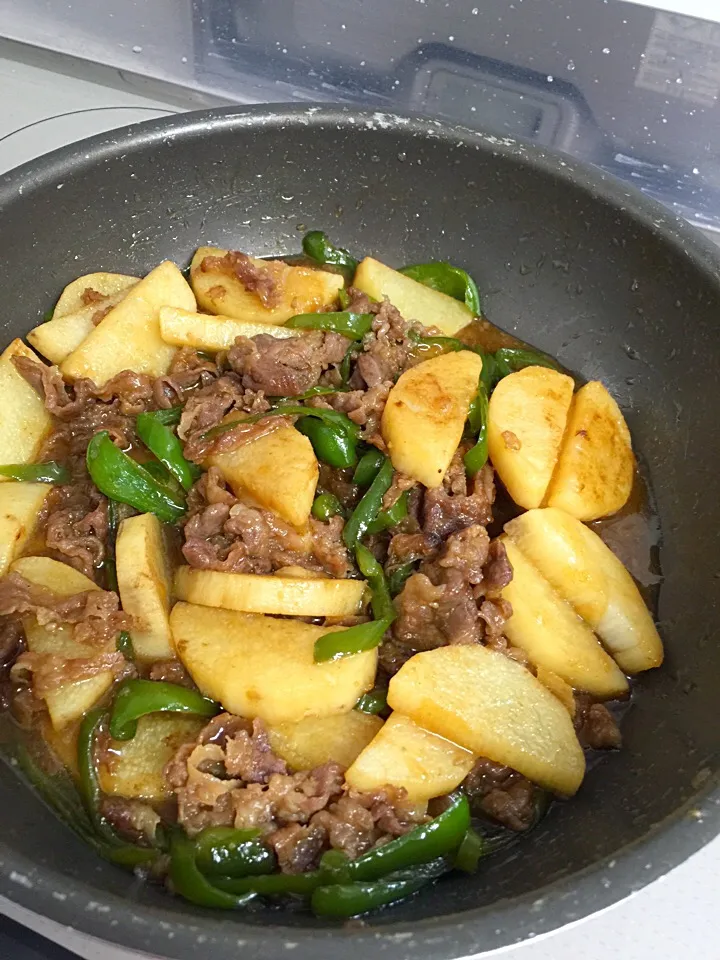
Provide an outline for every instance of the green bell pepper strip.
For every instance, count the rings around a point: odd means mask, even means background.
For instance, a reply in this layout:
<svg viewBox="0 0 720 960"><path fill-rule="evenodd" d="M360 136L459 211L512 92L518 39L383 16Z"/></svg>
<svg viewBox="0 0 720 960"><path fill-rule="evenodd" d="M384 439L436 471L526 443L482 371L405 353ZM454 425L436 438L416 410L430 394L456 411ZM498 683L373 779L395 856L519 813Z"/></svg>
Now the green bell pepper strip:
<svg viewBox="0 0 720 960"><path fill-rule="evenodd" d="M317 916L345 919L361 915L406 898L416 892L436 878L447 872L449 868L446 861L441 858L432 862L406 870L395 872L383 878L368 882L352 882L318 886L312 894L310 905L312 912Z"/></svg>
<svg viewBox="0 0 720 960"><path fill-rule="evenodd" d="M480 859L487 855L490 851L484 837L476 831L474 827L470 826L467 831L456 853L452 868L468 873L474 873L477 869Z"/></svg>
<svg viewBox="0 0 720 960"><path fill-rule="evenodd" d="M379 533L396 525L408 516L408 491L404 491L401 495L389 509L385 511L381 511L376 519L368 527L368 533Z"/></svg>
<svg viewBox="0 0 720 960"><path fill-rule="evenodd" d="M108 716L104 707L98 707L85 714L79 729L77 743L77 758L80 794L95 832L104 840L113 843L119 843L117 835L101 812L102 793L96 768L95 751L97 736Z"/></svg>
<svg viewBox="0 0 720 960"><path fill-rule="evenodd" d="M368 582L372 593L372 608L374 620L384 620L392 622L397 615L392 601L382 565L364 545L358 543L356 550L356 559L359 570Z"/></svg>
<svg viewBox="0 0 720 960"><path fill-rule="evenodd" d="M361 456L353 477L353 482L362 487L367 487L372 483L385 460L385 455L375 447L372 447Z"/></svg>
<svg viewBox="0 0 720 960"><path fill-rule="evenodd" d="M115 554L117 534L119 524L117 510L117 502L108 498L107 509L107 521L106 554L103 566L105 577L106 589L113 592L118 593L118 585Z"/></svg>
<svg viewBox="0 0 720 960"><path fill-rule="evenodd" d="M344 430L310 417L301 417L296 424L296 429L310 439L314 452L320 461L332 467L341 469L355 466L357 462L356 441Z"/></svg>
<svg viewBox="0 0 720 960"><path fill-rule="evenodd" d="M391 618L380 620L375 620L353 626L346 629L325 634L318 638L314 645L314 660L319 663L339 659L357 654L377 647L381 642L385 632L392 622Z"/></svg>
<svg viewBox="0 0 720 960"><path fill-rule="evenodd" d="M48 483L58 485L70 484L72 480L71 474L67 467L57 461L49 461L41 464L9 464L0 466L0 475L19 481Z"/></svg>
<svg viewBox="0 0 720 960"><path fill-rule="evenodd" d="M347 351L338 369L343 386L347 389L351 374L351 365L354 358L361 352L362 348L361 344L357 342L351 342L350 346Z"/></svg>
<svg viewBox="0 0 720 960"><path fill-rule="evenodd" d="M324 493L317 496L314 501L311 510L312 516L323 522L328 522L332 516L343 514L343 508L338 498L332 494Z"/></svg>
<svg viewBox="0 0 720 960"><path fill-rule="evenodd" d="M305 255L321 264L327 264L341 268L345 274L354 273L357 268L358 262L347 250L337 247L329 241L326 234L322 231L315 230L307 233L302 239L302 248Z"/></svg>
<svg viewBox="0 0 720 960"><path fill-rule="evenodd" d="M497 350L494 355L494 359L502 377L529 366L541 366L560 371L561 367L555 360L548 356L539 352L522 348L503 347Z"/></svg>
<svg viewBox="0 0 720 960"><path fill-rule="evenodd" d="M316 396L330 395L345 392L347 392L342 388L324 385L316 385L299 394L293 396L275 397L271 398L274 403L297 403Z"/></svg>
<svg viewBox="0 0 720 960"><path fill-rule="evenodd" d="M170 857L169 874L174 890L188 901L204 907L224 909L237 909L245 905L257 895L253 892L238 894L229 893L217 887L204 876L196 862L196 848L194 843L181 829L173 835L170 848Z"/></svg>
<svg viewBox="0 0 720 960"><path fill-rule="evenodd" d="M302 314L293 316L286 321L285 326L292 329L312 329L335 332L355 341L361 341L366 334L370 332L374 318L374 314L358 314L345 311L339 312Z"/></svg>
<svg viewBox="0 0 720 960"><path fill-rule="evenodd" d="M309 417L316 418L345 432L356 441L360 439L360 427L352 421L342 412L327 408L304 406L296 404L279 404L263 416L282 415Z"/></svg>
<svg viewBox="0 0 720 960"><path fill-rule="evenodd" d="M417 560L411 560L392 569L388 575L388 585L391 595L395 596L401 592L407 580L414 571Z"/></svg>
<svg viewBox="0 0 720 960"><path fill-rule="evenodd" d="M462 341L456 338L447 336L425 336L418 333L415 329L411 328L409 332L409 339L419 345L428 347L435 346L439 346L443 348L444 352L455 352L472 349Z"/></svg>
<svg viewBox="0 0 720 960"><path fill-rule="evenodd" d="M399 272L431 288L447 295L464 303L475 317L481 316L481 308L479 292L476 283L467 272L444 261L433 261L428 263L405 266Z"/></svg>
<svg viewBox="0 0 720 960"><path fill-rule="evenodd" d="M354 709L370 715L377 715L387 708L387 691L382 688L376 687L359 698L355 705Z"/></svg>
<svg viewBox="0 0 720 960"><path fill-rule="evenodd" d="M229 827L205 827L194 839L196 864L203 873L213 875L218 874L231 877L243 877L268 873L274 870L277 864L276 857L270 848L259 839L260 830L241 830Z"/></svg>
<svg viewBox="0 0 720 960"><path fill-rule="evenodd" d="M343 287L338 291L337 298L340 306L342 310L347 310L350 304L351 299L345 287Z"/></svg>
<svg viewBox="0 0 720 960"><path fill-rule="evenodd" d="M462 794L455 794L446 810L428 823L419 825L407 833L348 862L336 871L339 881L372 881L380 879L399 870L403 870L453 854L459 848L470 825L470 812L467 798Z"/></svg>
<svg viewBox="0 0 720 960"><path fill-rule="evenodd" d="M213 876L213 883L222 890L237 895L250 893L263 896L294 896L309 897L316 888L331 881L326 871L322 867L318 870L295 875L278 873L240 878Z"/></svg>
<svg viewBox="0 0 720 960"><path fill-rule="evenodd" d="M87 448L86 458L89 474L98 489L108 497L131 505L140 511L155 514L162 522L175 523L185 514L185 504L174 495L171 490L154 480L151 475L113 443L107 431L101 431L92 438Z"/></svg>
<svg viewBox="0 0 720 960"><path fill-rule="evenodd" d="M377 517L380 511L383 497L392 483L393 469L392 463L389 458L385 458L370 486L354 510L347 522L343 531L343 539L347 547L353 550L362 537L367 531L369 526Z"/></svg>
<svg viewBox="0 0 720 960"><path fill-rule="evenodd" d="M145 445L165 467L187 492L200 476L200 468L185 458L182 443L170 427L158 421L153 413L142 413L136 417L136 424L138 435Z"/></svg>
<svg viewBox="0 0 720 960"><path fill-rule="evenodd" d="M129 740L135 736L137 729L137 720L148 714L162 712L184 713L205 717L215 716L220 710L218 704L197 692L169 682L140 679L128 679L121 684L115 696L109 726L111 736L118 740Z"/></svg>
<svg viewBox="0 0 720 960"><path fill-rule="evenodd" d="M180 421L185 404L181 404L165 409L152 411L146 415L151 417L158 423L167 426L176 425Z"/></svg>
<svg viewBox="0 0 720 960"><path fill-rule="evenodd" d="M135 655L131 637L127 631L121 631L116 642L116 649L123 654L126 660L130 661L134 660Z"/></svg>
<svg viewBox="0 0 720 960"><path fill-rule="evenodd" d="M477 433L477 440L474 446L465 454L463 459L466 470L470 476L474 476L485 464L488 458L488 396L484 385L481 380L469 417L472 431Z"/></svg>

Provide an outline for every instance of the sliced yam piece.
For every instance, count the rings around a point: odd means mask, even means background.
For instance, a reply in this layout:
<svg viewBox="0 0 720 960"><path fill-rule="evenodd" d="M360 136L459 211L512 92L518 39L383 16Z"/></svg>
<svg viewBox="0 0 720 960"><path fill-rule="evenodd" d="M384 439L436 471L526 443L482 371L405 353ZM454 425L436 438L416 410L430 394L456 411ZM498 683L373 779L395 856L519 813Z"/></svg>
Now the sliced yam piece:
<svg viewBox="0 0 720 960"><path fill-rule="evenodd" d="M576 705L573 689L568 683L555 673L539 665L536 669L536 677L547 689L554 694L557 698L567 709L571 717L575 717Z"/></svg>
<svg viewBox="0 0 720 960"><path fill-rule="evenodd" d="M403 373L391 390L382 416L381 431L396 470L432 488L440 485L461 439L470 404L477 391L483 360L470 350L445 354L426 360Z"/></svg>
<svg viewBox="0 0 720 960"><path fill-rule="evenodd" d="M79 571L65 563L43 556L22 557L14 562L11 567L11 571L20 575L30 582L53 592L63 597L68 597L87 591L100 589L96 583Z"/></svg>
<svg viewBox="0 0 720 960"><path fill-rule="evenodd" d="M630 433L620 408L600 381L591 381L580 388L574 398L570 410L565 438L554 475L547 492L547 505L561 509L580 520L590 521L615 513L625 505L631 493L635 468Z"/></svg>
<svg viewBox="0 0 720 960"><path fill-rule="evenodd" d="M513 612L505 627L505 633L512 644L524 650L533 664L542 666L556 674L573 687L605 700L627 693L628 687L626 678L613 659L605 651L591 629L565 600L558 596L550 584L511 539L503 538L509 560L513 568L513 579L502 591L503 598L511 603Z"/></svg>
<svg viewBox="0 0 720 960"><path fill-rule="evenodd" d="M195 313L172 307L161 307L159 314L161 335L164 341L177 347L187 347L214 352L231 348L237 337L253 337L263 333L281 339L304 335L302 331L268 323L248 322L226 316Z"/></svg>
<svg viewBox="0 0 720 960"><path fill-rule="evenodd" d="M171 625L177 654L201 691L207 696L219 702L230 712L249 718L258 717L271 725L300 720L312 716L327 716L345 713L352 709L360 696L374 685L377 661L377 649L332 662L315 663L313 657L315 640L324 633L342 628L324 628L289 619L280 619L182 603L175 604L171 614Z"/></svg>
<svg viewBox="0 0 720 960"><path fill-rule="evenodd" d="M437 327L445 335L453 335L473 320L473 315L466 305L445 294L428 287L368 256L359 264L352 285L380 302L385 296L399 311L405 319L418 321L424 325Z"/></svg>
<svg viewBox="0 0 720 960"><path fill-rule="evenodd" d="M39 362L40 358L17 338L9 344L0 357L0 394L2 401L0 408L0 464L24 464L33 462L52 426L52 421L41 397L16 369L12 357L26 357ZM2 482L7 482L6 478L1 477Z"/></svg>
<svg viewBox="0 0 720 960"><path fill-rule="evenodd" d="M271 749L286 762L290 768L297 771L311 769L329 762L338 763L348 768L373 739L384 724L382 719L354 710L343 714L323 717L311 717L292 723L280 724L267 728Z"/></svg>
<svg viewBox="0 0 720 960"><path fill-rule="evenodd" d="M560 596L565 598L597 634L624 672L631 674L658 666L663 662L663 646L651 615L631 575L598 535L572 516L556 508L528 511L505 526L506 533Z"/></svg>
<svg viewBox="0 0 720 960"><path fill-rule="evenodd" d="M48 484L11 481L0 485L0 576L5 575L13 561L22 553L36 526L40 512L52 487Z"/></svg>
<svg viewBox="0 0 720 960"><path fill-rule="evenodd" d="M98 314L113 308L125 297L128 289L124 289L105 298L101 301L84 306L71 313L65 313L37 326L27 334L27 339L40 353L54 364L61 364L90 335L97 325L95 319Z"/></svg>
<svg viewBox="0 0 720 960"><path fill-rule="evenodd" d="M280 260L267 260L248 258L253 266L267 276L274 285L275 295L267 305L258 293L246 287L232 267L221 262L231 251L212 247L200 247L193 257L190 274L192 287L200 307L209 312L248 322L282 325L293 315L316 312L334 301L345 282L339 274L306 266L291 266Z"/></svg>
<svg viewBox="0 0 720 960"><path fill-rule="evenodd" d="M474 765L475 757L471 752L446 739L419 726L408 717L395 711L346 772L346 782L357 791L373 792L387 785L406 789L408 801L421 802L450 793L463 781Z"/></svg>
<svg viewBox="0 0 720 960"><path fill-rule="evenodd" d="M174 657L169 620L171 583L170 563L161 523L154 514L144 514L123 520L119 527L116 545L116 558L118 585L123 609L132 618L133 626L131 633L135 655L142 660L156 660Z"/></svg>
<svg viewBox="0 0 720 960"><path fill-rule="evenodd" d="M343 617L356 615L361 611L366 584L363 580L288 577L230 573L194 569L188 566L181 566L176 571L174 585L175 595L180 600L212 607L218 607L245 612L291 616L330 617Z"/></svg>
<svg viewBox="0 0 720 960"><path fill-rule="evenodd" d="M514 502L527 509L540 506L545 496L559 456L575 384L571 378L547 367L532 366L511 374L500 380L489 400L488 423L488 446L490 460Z"/></svg>
<svg viewBox="0 0 720 960"><path fill-rule="evenodd" d="M77 741L80 721L70 723L56 730L49 719L45 717L40 724L40 734L54 756L67 770L74 777L78 776L77 753Z"/></svg>
<svg viewBox="0 0 720 960"><path fill-rule="evenodd" d="M52 726L57 730L61 730L84 715L111 688L114 678L112 671L107 670L85 679L64 683L44 696ZM34 615L23 618L23 622L28 650L32 653L56 656L67 660L91 658L98 654L97 648L77 641L73 638L72 625L56 624L39 625Z"/></svg>
<svg viewBox="0 0 720 960"><path fill-rule="evenodd" d="M101 789L108 795L152 801L168 800L172 798L172 789L164 775L164 768L180 747L195 740L206 721L195 717L159 713L145 716L139 719L135 736L127 741L110 740L107 749L103 751L104 760L97 766Z"/></svg>
<svg viewBox="0 0 720 960"><path fill-rule="evenodd" d="M52 318L56 319L77 312L88 305L88 291L106 298L125 293L139 282L140 278L128 275L105 272L95 272L77 278L67 285L63 290L53 310ZM98 300L95 305L96 309L105 305Z"/></svg>
<svg viewBox="0 0 720 960"><path fill-rule="evenodd" d="M502 654L480 645L453 645L419 653L406 662L390 681L388 702L393 709L409 717L425 729L451 740L474 754L511 767L545 788L563 795L574 795L583 780L585 759L566 708L523 666Z"/></svg>
<svg viewBox="0 0 720 960"><path fill-rule="evenodd" d="M118 373L128 369L154 377L165 374L169 367L176 348L164 342L160 334L159 311L162 306L174 306L193 311L196 305L192 290L176 265L167 260L154 269L130 290L122 300L61 364L61 372L70 380L88 376L100 387Z"/></svg>
<svg viewBox="0 0 720 960"><path fill-rule="evenodd" d="M235 450L210 456L206 465L218 467L238 498L248 496L256 503L272 511L298 529L305 527L309 518L319 476L319 468L312 445L309 439L291 426L286 426L246 443Z"/></svg>

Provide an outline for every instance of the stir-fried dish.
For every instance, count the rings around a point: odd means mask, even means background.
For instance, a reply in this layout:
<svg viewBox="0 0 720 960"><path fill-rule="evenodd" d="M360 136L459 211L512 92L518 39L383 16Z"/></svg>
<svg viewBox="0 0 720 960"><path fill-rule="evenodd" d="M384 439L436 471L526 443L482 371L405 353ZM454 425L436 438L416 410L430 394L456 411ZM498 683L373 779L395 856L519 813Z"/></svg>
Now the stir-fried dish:
<svg viewBox="0 0 720 960"><path fill-rule="evenodd" d="M636 472L629 431L616 402L600 381L580 384L551 358L502 335L483 318L477 286L464 271L441 261L393 269L370 257L359 262L316 231L303 239L304 256L270 261L207 246L197 250L187 274L165 261L143 278L95 272L68 285L48 318L0 356L0 611L5 751L57 814L101 855L201 906L234 909L265 898L299 898L321 917L353 917L406 897L451 870L474 871L482 859L533 828L554 798L571 798L581 786L591 752L621 747L615 708L629 697L628 677L662 663L662 644L634 579L602 539L594 522L628 508Z"/></svg>

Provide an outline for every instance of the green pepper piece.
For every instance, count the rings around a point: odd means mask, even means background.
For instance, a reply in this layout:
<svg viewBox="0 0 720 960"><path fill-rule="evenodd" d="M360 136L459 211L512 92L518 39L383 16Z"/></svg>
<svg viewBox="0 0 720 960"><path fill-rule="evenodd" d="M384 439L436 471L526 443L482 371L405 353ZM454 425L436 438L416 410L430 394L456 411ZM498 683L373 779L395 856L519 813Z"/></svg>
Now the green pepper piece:
<svg viewBox="0 0 720 960"><path fill-rule="evenodd" d="M384 633L393 621L389 618L381 620L375 620L353 626L346 629L325 634L318 638L314 645L314 659L316 663L339 659L372 649L381 643Z"/></svg>
<svg viewBox="0 0 720 960"><path fill-rule="evenodd" d="M405 266L399 272L417 281L464 303L475 317L481 316L481 309L480 298L477 286L467 272L444 261L433 261L428 263Z"/></svg>
<svg viewBox="0 0 720 960"><path fill-rule="evenodd" d="M293 404L277 404L270 412L264 415L291 415L316 418L344 431L357 441L360 437L360 427L356 424L344 413L331 409Z"/></svg>
<svg viewBox="0 0 720 960"><path fill-rule="evenodd" d="M244 906L255 897L255 893L249 892L241 894L229 893L212 884L202 873L196 864L196 849L194 843L181 829L174 834L171 844L169 874L175 891L187 900L200 906L224 909L236 909Z"/></svg>
<svg viewBox="0 0 720 960"><path fill-rule="evenodd" d="M438 346L442 347L444 352L455 352L472 349L462 341L456 338L447 336L425 336L418 333L415 329L411 328L409 332L409 339L418 344L425 347Z"/></svg>
<svg viewBox="0 0 720 960"><path fill-rule="evenodd" d="M346 392L344 389L325 385L316 385L295 396L275 397L271 398L274 403L297 403L316 396L331 395L339 393Z"/></svg>
<svg viewBox="0 0 720 960"><path fill-rule="evenodd" d="M128 679L121 684L115 696L109 728L112 737L118 740L129 740L135 736L137 728L137 720L148 714L160 712L184 713L206 717L215 716L219 711L219 705L197 692L169 682L140 679Z"/></svg>
<svg viewBox="0 0 720 960"><path fill-rule="evenodd" d="M347 389L351 374L351 365L353 360L362 350L361 344L357 342L352 341L338 369L343 386Z"/></svg>
<svg viewBox="0 0 720 960"><path fill-rule="evenodd" d="M15 480L29 482L38 482L59 485L69 484L72 480L71 474L67 467L57 461L50 461L39 464L9 464L0 466L0 476L8 477Z"/></svg>
<svg viewBox="0 0 720 960"><path fill-rule="evenodd" d="M364 545L358 543L356 550L356 560L361 573L368 581L372 594L372 609L375 620L386 620L392 622L397 615L392 601L382 565Z"/></svg>
<svg viewBox="0 0 720 960"><path fill-rule="evenodd" d="M311 909L316 916L344 919L362 915L383 906L402 900L416 892L435 879L448 871L448 865L444 859L438 859L433 862L402 871L395 872L381 879L369 882L351 882L320 886L313 892L311 900Z"/></svg>
<svg viewBox="0 0 720 960"><path fill-rule="evenodd" d="M470 825L458 849L453 863L453 867L467 873L474 873L477 869L479 860L488 854L490 850L484 838Z"/></svg>
<svg viewBox="0 0 720 960"><path fill-rule="evenodd" d="M171 426L179 423L184 409L184 404L180 404L166 409L157 410L151 412L152 417L159 423L167 426Z"/></svg>
<svg viewBox="0 0 720 960"><path fill-rule="evenodd" d="M127 631L121 631L116 642L116 648L128 661L132 661L134 658L134 649L130 635Z"/></svg>
<svg viewBox="0 0 720 960"><path fill-rule="evenodd" d="M77 757L79 781L79 789L88 815L95 831L105 840L112 842L119 842L114 830L101 812L102 791L100 787L95 760L95 750L97 735L107 719L107 713L102 706L89 711L84 717L79 728L77 743Z"/></svg>
<svg viewBox="0 0 720 960"><path fill-rule="evenodd" d="M268 873L276 868L276 857L270 848L259 839L260 830L244 830L220 826L204 828L194 839L197 865L204 874L217 874L233 877L242 877Z"/></svg>
<svg viewBox="0 0 720 960"><path fill-rule="evenodd" d="M45 311L42 316L42 323L49 322L53 317L55 308L53 307Z"/></svg>
<svg viewBox="0 0 720 960"><path fill-rule="evenodd" d="M373 715L377 715L387 708L387 690L376 686L375 688L359 698L355 705L354 709L367 714Z"/></svg>
<svg viewBox="0 0 720 960"><path fill-rule="evenodd" d="M338 498L332 494L324 493L317 496L313 503L311 511L312 515L317 519L323 522L328 522L332 516L343 514L343 508Z"/></svg>
<svg viewBox="0 0 720 960"><path fill-rule="evenodd" d="M108 499L107 508L107 522L106 553L103 565L106 589L113 592L118 593L118 585L115 552L118 526L119 524L117 508L117 504L113 499Z"/></svg>
<svg viewBox="0 0 720 960"><path fill-rule="evenodd" d="M552 358L543 353L522 348L503 347L497 350L494 355L495 362L502 376L522 369L528 366L542 366L559 371L563 368Z"/></svg>
<svg viewBox="0 0 720 960"><path fill-rule="evenodd" d="M488 398L484 383L481 380L469 414L470 425L473 432L477 432L477 442L465 455L463 459L466 470L470 476L474 476L485 464L488 458Z"/></svg>
<svg viewBox="0 0 720 960"><path fill-rule="evenodd" d="M391 507L386 511L381 511L376 519L368 527L368 533L374 533L381 532L394 526L407 517L408 513L408 491L404 491Z"/></svg>
<svg viewBox="0 0 720 960"><path fill-rule="evenodd" d="M392 483L393 469L392 463L389 458L385 458L370 486L358 504L347 522L343 531L343 539L347 547L352 551L368 529L369 525L376 519L380 511L383 497Z"/></svg>
<svg viewBox="0 0 720 960"><path fill-rule="evenodd" d="M297 430L309 438L318 460L332 467L340 469L352 467L357 463L356 446L356 441L344 430L310 417L301 417L295 425Z"/></svg>
<svg viewBox="0 0 720 960"><path fill-rule="evenodd" d="M350 304L351 300L346 288L342 287L338 292L337 298L340 306L342 310L347 310Z"/></svg>
<svg viewBox="0 0 720 960"><path fill-rule="evenodd" d="M327 264L341 268L345 274L353 274L357 268L358 261L350 255L347 250L337 247L328 240L327 236L324 232L315 230L307 233L302 239L302 249L307 256L321 264Z"/></svg>
<svg viewBox="0 0 720 960"><path fill-rule="evenodd" d="M302 314L293 316L286 321L285 326L294 329L313 329L336 332L354 341L361 341L366 334L370 332L374 318L374 314L360 314L344 311L340 312Z"/></svg>
<svg viewBox="0 0 720 960"><path fill-rule="evenodd" d="M428 823L419 825L407 833L350 861L337 872L340 880L374 881L398 870L402 870L452 854L458 849L470 825L470 813L467 798L462 794L455 794L446 810Z"/></svg>
<svg viewBox="0 0 720 960"><path fill-rule="evenodd" d="M162 522L176 523L185 512L185 506L171 491L154 480L151 475L113 443L107 431L101 431L94 436L88 445L86 456L88 471L97 488L108 497L131 505L142 512L154 513Z"/></svg>
<svg viewBox="0 0 720 960"><path fill-rule="evenodd" d="M310 896L315 888L331 881L325 869L295 875L278 873L240 878L213 876L213 883L219 888L229 893L240 895L249 893L265 896Z"/></svg>
<svg viewBox="0 0 720 960"><path fill-rule="evenodd" d="M483 363L480 379L484 386L487 394L489 396L497 382L501 379L502 375L496 363L494 354L484 351L477 346L474 351L481 356Z"/></svg>
<svg viewBox="0 0 720 960"><path fill-rule="evenodd" d="M417 560L411 560L394 568L388 575L388 585L391 595L395 596L401 592L407 580L414 571Z"/></svg>
<svg viewBox="0 0 720 960"><path fill-rule="evenodd" d="M369 486L375 478L380 468L383 464L385 460L385 455L375 447L371 447L361 457L353 476L353 483L363 487Z"/></svg>
<svg viewBox="0 0 720 960"><path fill-rule="evenodd" d="M197 465L190 463L184 456L182 443L170 427L160 422L153 412L139 414L136 419L137 432L142 441L186 491L190 489L199 477L201 471Z"/></svg>

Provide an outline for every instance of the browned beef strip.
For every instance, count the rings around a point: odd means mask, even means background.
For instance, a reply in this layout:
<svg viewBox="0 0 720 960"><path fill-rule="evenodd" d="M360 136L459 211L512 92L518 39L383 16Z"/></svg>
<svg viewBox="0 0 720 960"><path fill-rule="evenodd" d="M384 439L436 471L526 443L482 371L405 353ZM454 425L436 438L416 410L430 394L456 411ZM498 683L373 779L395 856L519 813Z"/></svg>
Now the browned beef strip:
<svg viewBox="0 0 720 960"><path fill-rule="evenodd" d="M330 367L342 361L348 348L348 339L338 334L313 331L302 336L282 339L263 334L251 338L239 337L228 353L228 362L233 370L240 376L244 387L273 397L294 396L318 384L322 373Z"/></svg>
<svg viewBox="0 0 720 960"><path fill-rule="evenodd" d="M356 370L368 388L380 387L388 382L393 383L411 363L415 346L408 336L412 326L386 298L382 303L373 305L372 312L376 314L372 324L372 333L363 340L363 351L357 359Z"/></svg>
<svg viewBox="0 0 720 960"><path fill-rule="evenodd" d="M286 774L286 764L272 752L267 733L261 720L256 719L246 725L249 729L237 731L232 738L228 739L225 746L225 769L228 776L241 779L247 783L265 783L272 774Z"/></svg>
<svg viewBox="0 0 720 960"><path fill-rule="evenodd" d="M52 492L49 500L44 529L46 548L58 559L68 563L91 579L96 579L105 556L105 541L107 533L107 500L86 481L75 485L66 486Z"/></svg>
<svg viewBox="0 0 720 960"><path fill-rule="evenodd" d="M244 253L237 251L230 251L223 256L207 256L200 262L200 271L205 272L223 272L238 279L245 289L256 294L266 308L272 308L280 302L281 294L275 278L270 270L263 266L256 264Z"/></svg>
<svg viewBox="0 0 720 960"><path fill-rule="evenodd" d="M492 521L492 504L494 500L494 488L492 468L487 464L473 479L467 479L462 459L463 449L461 447L453 459L441 486L426 491L423 504L422 517L423 532L429 537L438 541L444 540L452 533L474 524L486 525Z"/></svg>
<svg viewBox="0 0 720 960"><path fill-rule="evenodd" d="M134 799L110 796L105 796L101 803L101 812L119 834L131 842L143 845L150 845L154 842L156 830L161 821L160 817L150 804Z"/></svg>
<svg viewBox="0 0 720 960"><path fill-rule="evenodd" d="M330 408L346 413L350 420L362 427L361 435L364 441L385 451L385 445L380 432L380 423L389 392L393 385L392 381L386 381L368 389L356 390L312 398L307 402L310 406Z"/></svg>
<svg viewBox="0 0 720 960"><path fill-rule="evenodd" d="M527 830L535 820L538 789L532 782L507 766L495 763L485 758L479 758L462 785L475 809L491 817L504 826L516 831Z"/></svg>
<svg viewBox="0 0 720 960"><path fill-rule="evenodd" d="M618 726L614 718L606 706L601 703L595 703L590 695L583 693L579 693L575 695L576 709L574 720L575 728L581 744L585 747L593 749L619 749L622 744L622 737Z"/></svg>
<svg viewBox="0 0 720 960"><path fill-rule="evenodd" d="M486 595L495 597L512 581L513 571L504 545L501 541L495 540L490 544L488 558L484 570L483 588Z"/></svg>
<svg viewBox="0 0 720 960"><path fill-rule="evenodd" d="M190 689L196 689L194 682L179 660L171 659L155 661L150 667L148 675L150 680L169 682Z"/></svg>
<svg viewBox="0 0 720 960"><path fill-rule="evenodd" d="M13 676L22 677L29 672L32 676L32 688L35 696L41 698L67 684L87 679L109 670L116 676L124 675L127 665L122 653L115 651L97 653L94 657L68 658L54 654L25 652L18 657L12 669Z"/></svg>

